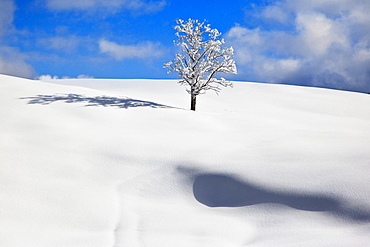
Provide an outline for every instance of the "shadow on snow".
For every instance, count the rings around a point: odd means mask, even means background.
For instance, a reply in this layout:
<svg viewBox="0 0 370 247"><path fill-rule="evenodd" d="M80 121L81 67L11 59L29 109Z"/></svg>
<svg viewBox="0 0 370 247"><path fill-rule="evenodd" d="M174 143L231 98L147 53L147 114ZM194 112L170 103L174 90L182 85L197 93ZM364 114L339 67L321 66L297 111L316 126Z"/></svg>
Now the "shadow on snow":
<svg viewBox="0 0 370 247"><path fill-rule="evenodd" d="M37 104L48 105L54 102L58 102L59 101L67 103L85 103L85 106L98 106L111 107L126 108L124 109L135 107L140 107L163 108L175 108L168 106L149 101L146 101L128 98L123 98L103 96L87 97L83 95L75 94L67 94L63 95L39 95L31 97L24 97L20 99L29 99L28 104Z"/></svg>
<svg viewBox="0 0 370 247"><path fill-rule="evenodd" d="M266 203L274 203L283 205L300 210L309 211L323 211L339 217L357 221L370 221L370 212L358 208L354 209L346 207L339 199L327 196L314 194L305 194L281 192L260 187L248 182L238 180L229 175L219 174L201 174L196 176L193 186L193 191L195 199L199 202L210 207L240 207Z"/></svg>

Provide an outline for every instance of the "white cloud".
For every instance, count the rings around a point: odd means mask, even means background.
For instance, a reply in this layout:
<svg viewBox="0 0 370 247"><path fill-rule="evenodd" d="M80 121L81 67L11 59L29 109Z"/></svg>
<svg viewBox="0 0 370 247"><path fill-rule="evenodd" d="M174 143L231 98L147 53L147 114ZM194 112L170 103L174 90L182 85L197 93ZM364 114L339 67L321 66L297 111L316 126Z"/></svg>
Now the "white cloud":
<svg viewBox="0 0 370 247"><path fill-rule="evenodd" d="M32 78L34 74L34 70L33 70L32 66L31 66L25 62L26 58L26 56L18 51L17 49L11 47L5 46L0 46L0 73L10 75L29 78Z"/></svg>
<svg viewBox="0 0 370 247"><path fill-rule="evenodd" d="M50 80L67 79L93 79L94 77L87 75L82 74L77 76L78 77L74 77L64 76L60 78L57 76L56 75L52 76L49 74L45 74L47 75L41 75L35 78L38 80Z"/></svg>
<svg viewBox="0 0 370 247"><path fill-rule="evenodd" d="M283 1L279 1L283 3L282 6L285 10L285 11L290 10L296 13L311 12L319 12L329 16L330 17L338 17L344 15L360 6L361 8L365 7L369 7L367 1L359 0L287 0Z"/></svg>
<svg viewBox="0 0 370 247"><path fill-rule="evenodd" d="M326 53L330 46L336 44L344 47L345 48L349 48L349 42L347 38L347 32L346 27L344 27L339 23L325 16L324 14L315 12L316 13L304 14L297 14L296 21L296 26L301 40L300 41L305 48L311 53L315 55L322 55Z"/></svg>
<svg viewBox="0 0 370 247"><path fill-rule="evenodd" d="M163 52L159 44L147 41L136 45L120 45L114 42L112 42L102 39L99 43L100 53L106 53L117 60L136 58L142 59L160 57L163 53Z"/></svg>
<svg viewBox="0 0 370 247"><path fill-rule="evenodd" d="M46 5L49 10L56 11L68 11L75 10L82 11L103 10L107 10L113 12L117 12L124 9L134 11L139 11L143 13L151 13L159 11L163 9L166 4L165 0L147 2L142 0L77 0L46 0Z"/></svg>
<svg viewBox="0 0 370 247"><path fill-rule="evenodd" d="M78 74L77 79L92 79L95 77L83 74L80 75L79 76Z"/></svg>
<svg viewBox="0 0 370 247"><path fill-rule="evenodd" d="M25 77L29 78L33 76L34 72L32 67L24 61L28 58L18 50L6 44L4 44L2 38L9 35L10 31L14 29L13 23L15 7L13 0L0 0L0 73L10 75Z"/></svg>
<svg viewBox="0 0 370 247"><path fill-rule="evenodd" d="M41 75L36 78L38 80L56 80L60 78L57 76L52 76L48 74L46 75Z"/></svg>
<svg viewBox="0 0 370 247"><path fill-rule="evenodd" d="M6 33L7 31L13 27L12 24L14 17L15 6L13 1L11 0L0 0L0 37Z"/></svg>
<svg viewBox="0 0 370 247"><path fill-rule="evenodd" d="M272 19L270 20L281 22L283 23L287 21L289 17L288 13L285 11L280 7L275 5L270 5L272 6L267 6L262 12L262 16L267 19Z"/></svg>
<svg viewBox="0 0 370 247"><path fill-rule="evenodd" d="M237 25L230 29L225 38L235 48L235 58L237 62L239 74L244 78L250 78L254 80L319 86L359 91L370 91L370 14L370 1L352 0L282 0L264 8L258 16L263 21L269 22L273 19L287 26L286 32L280 28L265 30L261 28L251 29Z"/></svg>
<svg viewBox="0 0 370 247"><path fill-rule="evenodd" d="M60 36L56 36L56 37L45 38L41 38L38 42L40 46L41 45L49 49L57 50L61 50L65 52L72 52L76 50L78 46L81 42L81 38L74 36L64 37Z"/></svg>

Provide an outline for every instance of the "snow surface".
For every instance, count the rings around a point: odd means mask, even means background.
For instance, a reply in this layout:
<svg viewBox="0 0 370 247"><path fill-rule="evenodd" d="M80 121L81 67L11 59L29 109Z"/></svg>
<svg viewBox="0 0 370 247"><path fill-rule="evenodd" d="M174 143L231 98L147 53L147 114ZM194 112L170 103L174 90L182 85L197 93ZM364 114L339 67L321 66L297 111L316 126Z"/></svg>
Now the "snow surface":
<svg viewBox="0 0 370 247"><path fill-rule="evenodd" d="M230 247L248 246L259 247L297 246L302 247L335 247L369 246L370 239L370 95L314 88L241 82L234 82L234 88L225 88L218 97L212 92L198 97L197 112L189 111L190 96L174 80L101 80L95 79L35 81L0 75L0 246L9 247L165 247L169 246Z"/></svg>

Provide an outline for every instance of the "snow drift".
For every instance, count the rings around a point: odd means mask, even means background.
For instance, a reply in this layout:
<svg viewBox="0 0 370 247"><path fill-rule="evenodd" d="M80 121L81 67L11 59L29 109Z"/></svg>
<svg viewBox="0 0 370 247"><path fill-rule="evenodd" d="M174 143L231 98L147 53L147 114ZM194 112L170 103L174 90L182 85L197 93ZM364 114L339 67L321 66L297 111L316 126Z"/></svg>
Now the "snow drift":
<svg viewBox="0 0 370 247"><path fill-rule="evenodd" d="M35 81L0 75L0 245L12 247L52 247L191 246L211 247L222 246L299 246L303 247L346 246L367 246L370 240L370 96L363 94L314 88L241 82L234 82L234 88L225 88L218 97L211 93L198 97L198 112L188 111L189 95L172 80L101 80L95 79Z"/></svg>

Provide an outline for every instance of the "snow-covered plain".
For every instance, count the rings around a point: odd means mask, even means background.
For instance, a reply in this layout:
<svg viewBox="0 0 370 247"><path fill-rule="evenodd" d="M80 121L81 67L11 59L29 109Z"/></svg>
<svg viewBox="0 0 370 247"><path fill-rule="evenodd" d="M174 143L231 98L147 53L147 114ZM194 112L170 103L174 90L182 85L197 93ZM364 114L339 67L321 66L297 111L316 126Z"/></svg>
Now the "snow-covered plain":
<svg viewBox="0 0 370 247"><path fill-rule="evenodd" d="M368 246L370 242L370 96L365 94L305 87L237 82L230 88L224 88L218 97L212 92L199 96L196 112L189 111L190 96L173 80L101 80L95 79L35 81L0 75L0 246L9 247L195 247L237 247L241 246L262 247L341 247Z"/></svg>

